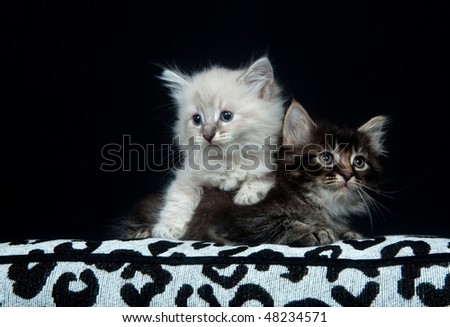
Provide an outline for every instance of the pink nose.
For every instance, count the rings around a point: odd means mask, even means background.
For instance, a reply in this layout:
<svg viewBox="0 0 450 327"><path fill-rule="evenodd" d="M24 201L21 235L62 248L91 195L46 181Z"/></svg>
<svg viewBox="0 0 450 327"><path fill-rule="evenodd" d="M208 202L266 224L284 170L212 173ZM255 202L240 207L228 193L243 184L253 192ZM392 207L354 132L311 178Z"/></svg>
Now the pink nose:
<svg viewBox="0 0 450 327"><path fill-rule="evenodd" d="M213 138L214 138L215 134L216 133L210 133L208 134L203 134L204 139L210 143L211 143Z"/></svg>
<svg viewBox="0 0 450 327"><path fill-rule="evenodd" d="M353 173L351 172L340 172L340 175L343 176L343 177L345 181L349 181L350 179L353 175Z"/></svg>

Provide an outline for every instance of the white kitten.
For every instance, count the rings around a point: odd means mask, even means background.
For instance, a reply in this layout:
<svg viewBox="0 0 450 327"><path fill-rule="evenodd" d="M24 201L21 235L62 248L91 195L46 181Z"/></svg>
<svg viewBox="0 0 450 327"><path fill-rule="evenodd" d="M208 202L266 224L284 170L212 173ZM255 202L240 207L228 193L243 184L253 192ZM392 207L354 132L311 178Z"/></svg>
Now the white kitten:
<svg viewBox="0 0 450 327"><path fill-rule="evenodd" d="M177 121L174 127L174 133L180 143L182 150L187 150L187 155L183 156L182 166L176 172L176 176L166 191L164 202L157 224L153 228L152 237L178 239L182 236L202 196L204 187L218 187L226 191L237 190L233 201L238 204L247 205L256 203L265 197L274 184L275 178L275 166L270 164L269 137L272 145L278 144L285 110L279 88L274 79L272 65L265 56L252 64L249 68L241 70L232 70L214 66L201 72L189 76L173 70L165 70L161 77L169 88L177 106ZM275 151L277 146L270 149Z"/></svg>

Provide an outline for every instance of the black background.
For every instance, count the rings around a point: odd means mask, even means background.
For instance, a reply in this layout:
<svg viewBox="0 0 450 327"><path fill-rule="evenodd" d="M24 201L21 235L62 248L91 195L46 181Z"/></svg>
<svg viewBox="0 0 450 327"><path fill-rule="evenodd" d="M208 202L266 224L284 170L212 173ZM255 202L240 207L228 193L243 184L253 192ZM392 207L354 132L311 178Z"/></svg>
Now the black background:
<svg viewBox="0 0 450 327"><path fill-rule="evenodd" d="M367 220L362 224L363 232L375 234L391 234L406 233L450 236L449 195L448 123L450 80L448 69L450 35L448 29L449 12L442 2L426 1L271 1L266 4L261 1L209 1L202 4L188 2L122 1L37 1L2 5L1 74L2 78L1 125L2 136L0 188L1 218L0 239L5 241L27 238L101 238L107 223L128 209L136 198L163 187L167 173L139 172L136 165L131 171L104 172L100 170L102 147L109 143L121 144L123 135L130 135L132 143L161 145L170 142L170 126L173 121L173 112L167 92L158 79L161 64L176 64L186 70L195 70L211 63L237 68L267 53L271 60L278 80L283 86L286 94L299 100L314 119L328 119L358 126L379 113L393 118L387 137L389 157L385 160L388 196L378 199L386 209L373 217L373 230Z"/></svg>

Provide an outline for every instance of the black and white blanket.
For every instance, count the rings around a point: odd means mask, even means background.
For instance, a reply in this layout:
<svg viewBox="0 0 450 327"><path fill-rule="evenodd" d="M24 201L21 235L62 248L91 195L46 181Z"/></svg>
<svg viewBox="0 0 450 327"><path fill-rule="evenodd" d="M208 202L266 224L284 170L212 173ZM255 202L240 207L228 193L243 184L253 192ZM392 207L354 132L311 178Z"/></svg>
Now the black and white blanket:
<svg viewBox="0 0 450 327"><path fill-rule="evenodd" d="M315 306L450 306L450 239L433 237L396 235L353 241L343 241L325 246L298 248L279 245L239 246L221 246L211 243L188 241L171 241L159 239L91 241L83 240L30 240L22 242L0 243L0 306L156 306L160 307L187 306Z"/></svg>

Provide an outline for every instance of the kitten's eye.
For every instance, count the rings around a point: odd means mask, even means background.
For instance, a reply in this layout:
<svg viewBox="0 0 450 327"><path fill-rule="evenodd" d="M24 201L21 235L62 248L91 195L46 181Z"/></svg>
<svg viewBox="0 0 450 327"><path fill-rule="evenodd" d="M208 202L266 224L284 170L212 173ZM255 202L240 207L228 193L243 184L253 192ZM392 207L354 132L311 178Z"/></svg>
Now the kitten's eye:
<svg viewBox="0 0 450 327"><path fill-rule="evenodd" d="M220 119L225 122L228 122L232 120L233 118L233 113L229 111L223 111L221 114Z"/></svg>
<svg viewBox="0 0 450 327"><path fill-rule="evenodd" d="M198 126L198 125L202 124L202 119L201 115L197 114L196 114L192 116L192 118L194 125Z"/></svg>
<svg viewBox="0 0 450 327"><path fill-rule="evenodd" d="M323 153L319 155L320 160L323 164L327 165L331 165L333 162L333 158L332 154L327 152L323 152Z"/></svg>
<svg viewBox="0 0 450 327"><path fill-rule="evenodd" d="M363 169L365 167L366 163L363 157L361 156L356 156L353 161L353 164L355 168L359 169Z"/></svg>

